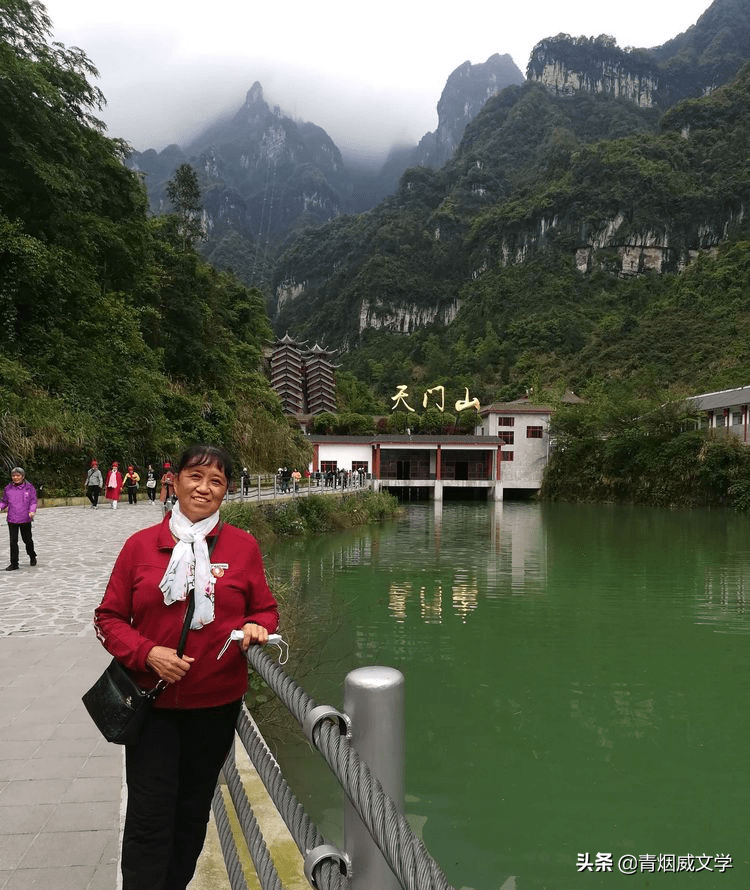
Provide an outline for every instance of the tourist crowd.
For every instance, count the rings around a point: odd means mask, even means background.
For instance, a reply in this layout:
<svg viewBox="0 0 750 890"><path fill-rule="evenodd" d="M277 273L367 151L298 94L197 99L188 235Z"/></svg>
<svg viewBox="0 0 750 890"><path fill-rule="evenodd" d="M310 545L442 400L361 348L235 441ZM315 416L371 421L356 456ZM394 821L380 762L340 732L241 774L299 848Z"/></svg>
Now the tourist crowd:
<svg viewBox="0 0 750 890"><path fill-rule="evenodd" d="M97 460L93 458L85 480L86 497L90 500L91 509L97 509L100 495L104 493L105 500L109 501L112 509L116 509L124 487L127 494L129 504L136 504L142 477L134 465L129 464L123 476L118 461L112 462L110 469L102 473ZM154 468L152 464L148 464L144 479L148 502L152 504L156 504L157 486L159 489L159 499L162 504L173 503L175 495L174 490L174 477L170 461L165 461L159 474Z"/></svg>

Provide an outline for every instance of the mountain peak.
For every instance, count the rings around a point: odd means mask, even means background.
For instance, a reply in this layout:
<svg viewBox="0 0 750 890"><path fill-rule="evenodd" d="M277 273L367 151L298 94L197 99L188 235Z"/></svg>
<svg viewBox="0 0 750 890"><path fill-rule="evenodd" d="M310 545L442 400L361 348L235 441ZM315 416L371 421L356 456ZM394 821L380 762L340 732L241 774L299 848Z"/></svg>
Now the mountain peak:
<svg viewBox="0 0 750 890"><path fill-rule="evenodd" d="M424 165L438 167L447 161L459 143L467 124L477 115L488 99L508 86L522 84L525 78L508 54L495 53L483 63L473 64L468 60L456 68L448 78L437 106L438 116L438 127L435 132L426 134L421 141L417 151L417 161Z"/></svg>
<svg viewBox="0 0 750 890"><path fill-rule="evenodd" d="M258 105L265 104L262 86L257 80L248 91L246 95L245 105Z"/></svg>

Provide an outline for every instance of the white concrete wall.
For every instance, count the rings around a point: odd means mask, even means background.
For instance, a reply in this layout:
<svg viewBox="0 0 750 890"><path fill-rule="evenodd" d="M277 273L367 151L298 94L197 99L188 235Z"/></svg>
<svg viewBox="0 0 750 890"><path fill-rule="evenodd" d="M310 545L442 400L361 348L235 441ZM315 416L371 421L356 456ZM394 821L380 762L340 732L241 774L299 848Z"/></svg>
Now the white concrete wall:
<svg viewBox="0 0 750 890"><path fill-rule="evenodd" d="M497 436L505 432L514 432L514 444L503 446L503 453L513 452L514 457L513 461L504 461L501 465L501 480L504 487L515 488L538 488L541 484L543 472L549 456L549 414L544 414L510 410L500 415L491 414L483 418L482 425L477 428L477 435ZM542 427L542 438L527 438L527 430L529 426ZM498 426L498 416L514 417L514 426Z"/></svg>
<svg viewBox="0 0 750 890"><path fill-rule="evenodd" d="M541 486L543 472L548 459L549 437L547 433L540 439L527 439L524 425L523 436L519 445L519 438L516 434L516 444L512 446L504 446L502 451L507 452L512 450L514 454L514 460L501 462L501 480L504 487L517 488L537 488Z"/></svg>
<svg viewBox="0 0 750 890"><path fill-rule="evenodd" d="M326 444L320 443L319 448L319 466L324 461L336 461L338 469L351 470L353 461L367 462L367 472L372 473L372 447L368 445ZM312 462L308 468L312 473Z"/></svg>

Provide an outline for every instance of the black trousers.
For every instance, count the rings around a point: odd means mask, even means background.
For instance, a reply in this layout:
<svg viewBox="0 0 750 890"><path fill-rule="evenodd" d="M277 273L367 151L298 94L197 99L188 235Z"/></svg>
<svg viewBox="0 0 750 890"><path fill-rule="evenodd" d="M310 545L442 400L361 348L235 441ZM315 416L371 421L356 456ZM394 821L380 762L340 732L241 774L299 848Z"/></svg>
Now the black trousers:
<svg viewBox="0 0 750 890"><path fill-rule="evenodd" d="M32 559L36 558L36 553L34 547L32 536L32 523L30 521L25 523L8 523L10 539L10 564L17 566L19 562L19 549L18 540L19 532L24 543L27 555Z"/></svg>
<svg viewBox="0 0 750 890"><path fill-rule="evenodd" d="M90 501L93 506L97 506L100 492L100 486L91 485L87 487L87 497Z"/></svg>
<svg viewBox="0 0 750 890"><path fill-rule="evenodd" d="M137 501L137 490L138 490L136 486L127 486L128 500L129 504L135 504Z"/></svg>
<svg viewBox="0 0 750 890"><path fill-rule="evenodd" d="M123 837L122 858L123 890L185 890L193 875L205 838L213 794L221 767L231 747L241 701L213 708L182 710L154 708L148 717L139 744L126 747L126 771L128 799Z"/></svg>

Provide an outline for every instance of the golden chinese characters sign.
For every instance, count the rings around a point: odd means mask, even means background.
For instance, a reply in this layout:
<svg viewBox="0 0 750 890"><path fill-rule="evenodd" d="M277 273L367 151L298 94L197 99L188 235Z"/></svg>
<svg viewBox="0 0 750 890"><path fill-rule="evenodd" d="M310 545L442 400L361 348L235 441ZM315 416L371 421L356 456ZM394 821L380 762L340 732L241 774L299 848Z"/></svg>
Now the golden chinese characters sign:
<svg viewBox="0 0 750 890"><path fill-rule="evenodd" d="M441 412L445 412L445 386L436 386L428 389L423 393L422 406L426 409L431 396L434 404L429 407L435 407ZM409 395L407 385L397 385L397 393L390 398L394 403L392 411L401 405L408 411L415 413L415 409L408 403ZM468 386L465 390L465 397L456 401L454 407L458 413L473 407L479 413L481 404L477 398L470 399Z"/></svg>

